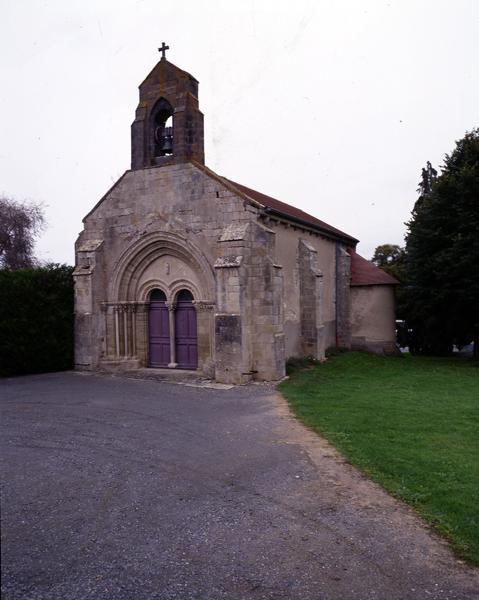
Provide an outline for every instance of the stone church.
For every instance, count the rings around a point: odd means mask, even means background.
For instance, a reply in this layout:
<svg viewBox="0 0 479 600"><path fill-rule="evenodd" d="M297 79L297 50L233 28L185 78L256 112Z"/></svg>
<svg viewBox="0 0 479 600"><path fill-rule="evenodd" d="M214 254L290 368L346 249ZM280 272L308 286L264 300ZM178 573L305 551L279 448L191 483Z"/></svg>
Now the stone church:
<svg viewBox="0 0 479 600"><path fill-rule="evenodd" d="M124 174L84 218L84 228L76 242L75 291L75 363L77 369L119 371L143 368L196 370L199 375L226 383L281 379L285 373L285 362L290 356L323 358L327 347L358 347L380 352L395 350L394 286L397 281L355 253L357 239L301 210L215 173L205 166L203 116L198 106L198 80L166 60L164 55L139 87L140 98L131 130L131 169Z"/></svg>

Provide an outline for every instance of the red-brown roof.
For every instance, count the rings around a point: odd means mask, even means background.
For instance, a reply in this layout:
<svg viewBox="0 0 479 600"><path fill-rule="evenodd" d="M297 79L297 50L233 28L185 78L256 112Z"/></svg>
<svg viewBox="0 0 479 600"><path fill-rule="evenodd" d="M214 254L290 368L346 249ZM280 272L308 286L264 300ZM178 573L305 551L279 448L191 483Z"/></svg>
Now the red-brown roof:
<svg viewBox="0 0 479 600"><path fill-rule="evenodd" d="M334 227L307 213L295 207L257 191L232 181L228 179L224 178L242 193L263 205L272 212L297 222L316 229L335 238L339 238L349 244L355 246L358 240Z"/></svg>
<svg viewBox="0 0 479 600"><path fill-rule="evenodd" d="M351 251L351 286L391 285L396 285L400 283L392 276L358 254L354 251Z"/></svg>

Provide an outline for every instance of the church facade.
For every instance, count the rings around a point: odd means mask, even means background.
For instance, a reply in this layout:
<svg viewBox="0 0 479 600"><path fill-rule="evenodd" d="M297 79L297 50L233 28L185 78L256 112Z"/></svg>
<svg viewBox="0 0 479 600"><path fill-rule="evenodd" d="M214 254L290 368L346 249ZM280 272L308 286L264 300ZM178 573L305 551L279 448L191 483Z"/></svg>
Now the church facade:
<svg viewBox="0 0 479 600"><path fill-rule="evenodd" d="M77 369L118 371L151 368L196 370L200 376L227 383L242 383L252 380L276 380L284 376L287 357L310 356L321 360L329 346L368 348L380 352L394 351L394 280L355 253L357 239L292 206L213 173L205 166L203 119L198 103L198 81L163 57L140 86L140 99L132 129L132 166L84 218L84 228L76 242L75 291L75 364Z"/></svg>

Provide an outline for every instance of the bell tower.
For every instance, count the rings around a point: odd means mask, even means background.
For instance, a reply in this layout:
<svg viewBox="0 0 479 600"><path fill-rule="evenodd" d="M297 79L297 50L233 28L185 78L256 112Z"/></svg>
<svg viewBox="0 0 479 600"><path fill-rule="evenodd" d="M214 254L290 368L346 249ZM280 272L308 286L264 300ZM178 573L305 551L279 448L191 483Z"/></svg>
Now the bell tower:
<svg viewBox="0 0 479 600"><path fill-rule="evenodd" d="M204 165L204 133L203 114L199 111L198 98L198 81L188 73L180 69L165 59L165 51L170 48L163 43L159 50L162 54L161 59L139 87L140 100L136 112L135 119L131 127L131 169L137 169L168 164L186 162L192 159Z"/></svg>

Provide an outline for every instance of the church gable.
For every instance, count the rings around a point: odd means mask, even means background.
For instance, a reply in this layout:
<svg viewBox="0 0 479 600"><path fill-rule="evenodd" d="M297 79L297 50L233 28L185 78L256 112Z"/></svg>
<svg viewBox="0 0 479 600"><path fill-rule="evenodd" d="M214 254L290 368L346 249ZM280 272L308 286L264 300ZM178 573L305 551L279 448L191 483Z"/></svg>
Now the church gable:
<svg viewBox="0 0 479 600"><path fill-rule="evenodd" d="M177 165L166 165L162 167L128 171L93 210L84 218L85 228L82 238L89 237L95 232L102 231L104 236L115 238L128 238L158 230L177 231L186 234L210 239L214 244L223 234L223 230L231 224L249 222L259 212L250 203L223 184L220 178L212 178L194 163L184 163Z"/></svg>

